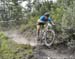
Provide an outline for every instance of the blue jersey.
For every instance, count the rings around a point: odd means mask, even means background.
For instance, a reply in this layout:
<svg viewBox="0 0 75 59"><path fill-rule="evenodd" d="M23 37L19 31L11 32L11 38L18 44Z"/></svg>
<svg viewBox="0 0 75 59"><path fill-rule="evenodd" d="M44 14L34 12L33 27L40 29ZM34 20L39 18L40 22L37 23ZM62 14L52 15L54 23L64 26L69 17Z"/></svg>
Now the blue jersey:
<svg viewBox="0 0 75 59"><path fill-rule="evenodd" d="M45 21L51 22L52 19L49 17L48 18L46 21L45 16L41 16L40 19L40 21L47 22Z"/></svg>

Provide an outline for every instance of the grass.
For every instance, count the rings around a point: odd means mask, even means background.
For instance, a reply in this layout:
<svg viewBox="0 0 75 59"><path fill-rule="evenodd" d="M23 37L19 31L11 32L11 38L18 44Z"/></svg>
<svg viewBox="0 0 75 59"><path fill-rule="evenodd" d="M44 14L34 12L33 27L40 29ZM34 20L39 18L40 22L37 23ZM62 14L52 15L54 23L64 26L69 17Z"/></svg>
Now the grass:
<svg viewBox="0 0 75 59"><path fill-rule="evenodd" d="M3 32L0 32L0 43L1 41L0 46L0 59L20 59L27 58L25 57L32 54L32 47L29 45L17 44L14 42L8 39L9 38L5 36Z"/></svg>

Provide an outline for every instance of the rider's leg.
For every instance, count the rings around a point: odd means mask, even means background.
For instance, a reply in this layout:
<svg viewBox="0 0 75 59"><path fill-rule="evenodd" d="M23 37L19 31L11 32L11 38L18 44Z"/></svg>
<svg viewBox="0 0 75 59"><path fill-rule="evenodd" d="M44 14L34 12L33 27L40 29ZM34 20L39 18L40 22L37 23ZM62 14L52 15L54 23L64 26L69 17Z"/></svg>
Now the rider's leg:
<svg viewBox="0 0 75 59"><path fill-rule="evenodd" d="M37 28L37 33L39 39L40 28L40 25L38 23Z"/></svg>

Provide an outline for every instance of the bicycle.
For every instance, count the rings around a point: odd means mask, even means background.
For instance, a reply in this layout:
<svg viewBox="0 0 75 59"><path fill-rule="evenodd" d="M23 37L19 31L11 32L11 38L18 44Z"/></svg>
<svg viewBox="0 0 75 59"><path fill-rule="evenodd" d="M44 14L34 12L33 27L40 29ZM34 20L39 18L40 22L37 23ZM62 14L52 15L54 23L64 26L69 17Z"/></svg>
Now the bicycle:
<svg viewBox="0 0 75 59"><path fill-rule="evenodd" d="M53 26L51 24L47 23L46 24L46 25L44 29L42 29L43 26L41 24L40 35L39 33L40 42L49 47L52 45L55 39L55 33L53 29Z"/></svg>

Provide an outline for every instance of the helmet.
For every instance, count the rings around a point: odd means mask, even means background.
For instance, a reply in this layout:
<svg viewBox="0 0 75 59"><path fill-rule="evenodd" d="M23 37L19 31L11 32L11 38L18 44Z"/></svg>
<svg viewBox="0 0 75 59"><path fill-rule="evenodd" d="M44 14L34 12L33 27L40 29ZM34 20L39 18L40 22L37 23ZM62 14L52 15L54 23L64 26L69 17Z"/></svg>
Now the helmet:
<svg viewBox="0 0 75 59"><path fill-rule="evenodd" d="M48 17L49 17L49 13L47 11L44 15Z"/></svg>

